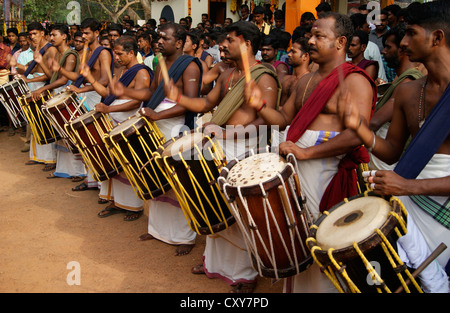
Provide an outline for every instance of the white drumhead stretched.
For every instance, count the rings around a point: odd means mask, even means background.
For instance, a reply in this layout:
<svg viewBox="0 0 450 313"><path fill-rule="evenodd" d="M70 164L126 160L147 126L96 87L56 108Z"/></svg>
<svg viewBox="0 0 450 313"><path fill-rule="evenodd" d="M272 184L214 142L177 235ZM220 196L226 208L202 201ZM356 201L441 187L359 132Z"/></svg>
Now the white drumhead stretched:
<svg viewBox="0 0 450 313"><path fill-rule="evenodd" d="M64 91L60 93L49 99L45 104L48 108L52 107L59 104L63 102L72 95L72 94L73 93Z"/></svg>
<svg viewBox="0 0 450 313"><path fill-rule="evenodd" d="M139 116L133 116L113 128L110 132L110 136L115 136L115 135L120 133L129 128L137 122L141 117Z"/></svg>
<svg viewBox="0 0 450 313"><path fill-rule="evenodd" d="M391 210L389 202L379 197L368 196L354 199L333 210L319 225L316 235L317 244L324 250L332 249L341 249L353 245L353 242L359 242L367 238L374 233L374 230L381 227L386 221Z"/></svg>
<svg viewBox="0 0 450 313"><path fill-rule="evenodd" d="M198 132L194 132L192 133L188 133L177 139L169 144L163 152L162 155L163 157L167 156L171 156L178 155L179 152L183 152L191 150L194 146L195 145L200 145L204 137L203 133Z"/></svg>
<svg viewBox="0 0 450 313"><path fill-rule="evenodd" d="M275 177L279 173L281 173L286 166L287 162L280 155L275 153L266 152L264 153L257 154L248 157L235 164L230 170L227 176L227 182L232 186L249 186L258 184L262 182L265 182Z"/></svg>

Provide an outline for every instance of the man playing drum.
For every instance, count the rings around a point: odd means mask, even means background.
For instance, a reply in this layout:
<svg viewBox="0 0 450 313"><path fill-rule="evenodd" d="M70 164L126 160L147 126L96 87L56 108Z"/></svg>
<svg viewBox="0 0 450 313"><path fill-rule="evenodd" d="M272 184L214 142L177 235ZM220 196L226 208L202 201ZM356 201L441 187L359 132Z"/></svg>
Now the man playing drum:
<svg viewBox="0 0 450 313"><path fill-rule="evenodd" d="M114 201L97 215L102 218L119 213L126 213L124 221L133 221L139 218L143 212L143 200L138 197L124 172L123 172L101 183L100 200ZM151 81L150 71L146 66L139 64L136 58L138 51L136 40L132 37L127 36L123 36L116 40L114 47L115 61L124 66L123 70L115 75L116 79L126 78L128 88L133 89L140 89L149 88ZM110 95L109 88L105 88L102 84L98 83L86 64L82 69L87 81L106 100L95 105L95 110L102 113L109 114L115 124L120 123L135 115L142 105L142 101L132 99L125 97L115 97Z"/></svg>
<svg viewBox="0 0 450 313"><path fill-rule="evenodd" d="M237 65L226 70L218 78L215 86L205 98L192 98L184 94L180 94L172 83L165 91L168 97L187 109L197 112L209 112L217 107L210 124L212 131L222 144L227 160L240 156L258 144L258 133L256 128L264 123L262 119L257 117L257 110L251 107L244 98L244 85L246 70L244 63L250 65L247 72L252 72L252 76L257 80L265 100L265 105L273 109L277 107L281 91L281 87L274 73L260 64L255 58L255 54L258 50L260 42L259 29L251 22L239 21L227 28L229 59ZM232 286L232 292L252 292L256 284L257 273L251 263L242 234L237 225L233 225L217 234L207 236L203 264L193 267L191 272L205 274L210 278L219 277ZM245 45L246 54L241 54L241 43ZM246 139L246 135L250 135L251 139Z"/></svg>
<svg viewBox="0 0 450 313"><path fill-rule="evenodd" d="M64 68L67 72L77 72L80 60L77 52L69 47L68 42L70 36L67 25L57 24L52 26L50 33L50 41L53 46L57 48L57 52L54 59L48 59L49 67L46 66L41 55L36 52L35 60L42 68L47 77L51 77L49 83L39 88L32 92L32 97L37 100L43 92L49 91L53 91L54 95L59 94L65 86L69 83L68 79L57 71L52 72L53 62L58 63L59 66ZM54 173L50 174L47 178L62 177L72 177L77 178L81 176L85 176L85 169L80 159L76 157L68 148L64 140L59 140L56 144L57 161Z"/></svg>
<svg viewBox="0 0 450 313"><path fill-rule="evenodd" d="M173 101L164 98L163 84L168 83L163 80L163 74L162 63L168 68L168 76L175 81L176 89L183 94L192 97L199 97L202 79L201 72L201 64L196 62L192 56L183 55L183 48L186 38L186 30L178 24L165 24L160 27L160 38L158 42L160 50L165 60L164 62L158 62L155 72L155 77L149 89L136 90L134 91L117 84L114 92L118 95L123 94L127 96L149 102L140 112L154 122L167 140L178 135L184 128L193 128L193 114ZM138 240L146 240L155 238L169 244L177 246L175 255L185 255L191 251L195 243L196 234L189 226L173 190L170 190L166 193L149 201L149 211L148 232L140 236Z"/></svg>
<svg viewBox="0 0 450 313"><path fill-rule="evenodd" d="M112 70L112 51L100 45L98 39L101 26L100 22L92 18L87 18L81 22L81 30L85 46L81 60L82 65L86 63L89 67L92 75L97 83L105 86L109 83L108 74L108 69ZM85 100L84 104L91 111L97 103L100 103L101 97L90 84L84 83L84 77L77 72L70 72L54 63L54 71L58 71L74 83L68 87L68 90L78 93L81 98ZM89 189L98 189L98 183L93 179L92 174L88 171L86 181L72 189L74 191L81 191Z"/></svg>
<svg viewBox="0 0 450 313"><path fill-rule="evenodd" d="M373 154L388 164L398 162L393 171L380 169L367 179L376 194L385 195L398 195L408 213L408 232L401 244L408 254L410 265L416 267L442 242L448 247L450 244L449 220L450 170L450 142L448 117L450 113L449 87L450 73L445 69L450 67L450 25L448 19L450 12L450 2L441 0L418 5L408 9L408 23L405 35L400 44L405 49L410 61L423 63L428 72L428 76L402 84L397 87L391 123L385 139L374 134L368 127L366 121L361 121L359 113L354 101L342 102L340 108L342 121L359 136L365 145L371 148ZM437 277L432 287L448 293L448 278L434 266L429 266L434 270L429 275ZM450 253L448 248L436 259L440 266L448 268ZM420 246L415 237L421 235L425 238L426 244ZM419 252L415 259L409 255L409 248ZM412 139L405 152L404 146L410 135Z"/></svg>
<svg viewBox="0 0 450 313"><path fill-rule="evenodd" d="M42 55L42 62L48 68L48 59L53 59L57 53L57 48L52 46L45 38L45 30L39 22L31 22L27 27L31 42L34 48L36 56ZM30 160L25 164L30 165L40 163L45 163L44 171L50 171L55 169L56 155L55 143L40 145L37 144L35 138L31 134L30 141ZM29 86L31 92L45 85L46 81L50 79L50 77L46 75L41 65L34 61L32 61L28 66L24 74L17 75L18 78L22 78ZM33 78L27 78L29 74L33 74Z"/></svg>
<svg viewBox="0 0 450 313"><path fill-rule="evenodd" d="M355 160L361 157L359 149L362 141L349 129L342 128L337 112L338 95L346 88L360 110L361 118L368 121L376 99L376 87L372 80L361 70L345 61L348 40L352 32L352 25L348 17L335 13L324 13L313 25L311 37L309 41L311 59L319 66L317 70L304 76L298 80L296 87L279 112L265 105L260 91L252 82L248 85L251 95L251 107L260 109L258 113L268 124L279 125L281 130L290 125L286 133L287 139L279 145L280 154L285 155L292 153L297 159L297 169L303 194L306 199L306 205L315 220L321 212L342 201L344 197L356 195L356 182L352 175L356 167ZM287 292L331 292L335 290L314 264L311 268L293 277L287 278L285 288ZM335 187L337 194L324 195L329 185ZM338 187L347 186L355 193L349 195Z"/></svg>

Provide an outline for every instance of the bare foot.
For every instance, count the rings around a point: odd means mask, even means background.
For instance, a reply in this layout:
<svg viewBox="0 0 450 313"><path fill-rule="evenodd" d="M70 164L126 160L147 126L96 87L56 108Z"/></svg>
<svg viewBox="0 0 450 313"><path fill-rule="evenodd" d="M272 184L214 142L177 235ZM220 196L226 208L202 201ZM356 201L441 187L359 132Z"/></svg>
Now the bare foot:
<svg viewBox="0 0 450 313"><path fill-rule="evenodd" d="M138 240L141 241L149 240L154 239L154 237L148 233L146 233L144 234L140 236L139 236Z"/></svg>
<svg viewBox="0 0 450 313"><path fill-rule="evenodd" d="M183 245L179 245L176 250L175 256L180 256L189 254L192 249L193 249L194 245L194 244L189 245L185 244L181 244Z"/></svg>

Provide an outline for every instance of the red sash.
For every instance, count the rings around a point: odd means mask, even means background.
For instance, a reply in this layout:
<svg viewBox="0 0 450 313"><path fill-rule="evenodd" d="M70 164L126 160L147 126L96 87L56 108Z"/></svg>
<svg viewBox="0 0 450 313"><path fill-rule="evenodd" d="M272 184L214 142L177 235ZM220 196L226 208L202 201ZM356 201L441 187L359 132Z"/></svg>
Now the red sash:
<svg viewBox="0 0 450 313"><path fill-rule="evenodd" d="M330 98L331 98L339 84L339 72L341 72L344 78L351 73L360 73L371 83L373 92L372 111L371 116L375 108L377 96L377 89L375 83L367 74L364 70L353 65L348 61L333 70L328 76L324 78L314 90L311 95L295 117L289 128L286 141L297 142L310 125L322 111ZM370 159L368 152L363 146L359 146L345 156L340 162L338 167L338 171L329 184L322 197L319 208L320 212L327 210L344 199L353 196L357 194L357 178L355 170L360 163L368 163Z"/></svg>

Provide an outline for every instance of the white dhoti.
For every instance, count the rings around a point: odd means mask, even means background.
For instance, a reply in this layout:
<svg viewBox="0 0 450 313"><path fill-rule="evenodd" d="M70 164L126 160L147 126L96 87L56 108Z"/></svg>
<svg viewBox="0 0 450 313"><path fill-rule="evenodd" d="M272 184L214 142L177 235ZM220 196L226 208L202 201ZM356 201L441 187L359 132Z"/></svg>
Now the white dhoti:
<svg viewBox="0 0 450 313"><path fill-rule="evenodd" d="M405 262L414 266L420 265L423 260L429 255L431 251L435 250L440 243L444 243L448 248L437 258L437 262L433 262L421 276L422 280L427 278L431 281L427 291L434 292L448 292L448 285L442 287L443 284L448 283L448 278L443 276L443 270L449 261L450 257L450 230L436 220L408 196L401 196L400 198L408 213L408 232L400 242L406 254ZM450 155L439 154L435 154L418 176L417 179L429 179L450 176ZM430 196L429 198L442 206L450 201L448 196ZM419 251L417 236L421 237L416 233L420 233L423 237L422 241L423 243Z"/></svg>
<svg viewBox="0 0 450 313"><path fill-rule="evenodd" d="M184 244L195 244L196 233L190 227L181 208L173 190L165 194L149 201L149 209L148 232L154 237L166 243L175 245ZM157 121L154 122L167 140L173 137L177 137L182 130L185 123L185 115L175 117ZM176 103L165 98L154 111L158 112L169 109Z"/></svg>
<svg viewBox="0 0 450 313"><path fill-rule="evenodd" d="M328 185L337 172L339 163L344 155L339 156L309 160L297 160L297 172L299 176L302 194L306 199L306 205L313 218L313 222L320 216L319 207L322 197ZM321 272L315 263L310 268L292 277L285 279L284 292L303 293L333 293L338 292L329 279ZM295 143L302 148L306 148L324 143L340 133L337 132L306 130L300 139Z"/></svg>
<svg viewBox="0 0 450 313"><path fill-rule="evenodd" d="M382 161L376 157L376 156L369 152L370 157L370 161L368 164L369 169L372 170L392 170L395 168L396 164L394 164L390 165ZM389 128L390 122L386 122L388 123L383 124L376 133L376 135L384 139L385 139Z"/></svg>
<svg viewBox="0 0 450 313"><path fill-rule="evenodd" d="M52 143L41 145L37 143L32 133L30 139L30 147L29 156L30 160L40 163L51 164L56 164L56 152L55 143ZM40 88L45 85L45 82L33 82L28 84L29 88L31 92L36 90ZM42 73L33 73L35 77L44 75Z"/></svg>
<svg viewBox="0 0 450 313"><path fill-rule="evenodd" d="M83 164L81 156L76 156L69 150L65 141L60 140L56 142L55 148L57 153L56 168L53 174L54 176L67 178L76 177L85 177L87 174L85 165Z"/></svg>
<svg viewBox="0 0 450 313"><path fill-rule="evenodd" d="M81 156L75 156L72 152L68 147L68 143L64 140L58 140L55 145L56 155L56 167L53 175L59 177L69 178L74 177L85 177L87 174L86 168L82 161ZM64 86L54 89L54 95L58 94L66 87Z"/></svg>
<svg viewBox="0 0 450 313"><path fill-rule="evenodd" d="M82 99L84 99L84 104L87 110L89 110L89 111L94 109L96 104L100 103L102 98L100 94L99 94L94 90L92 91L85 92L83 93L79 93L78 96Z"/></svg>
<svg viewBox="0 0 450 313"><path fill-rule="evenodd" d="M101 182L101 187L99 197L102 199L114 201L115 206L128 211L133 211L138 212L143 210L143 200L137 197L134 190L124 172L119 174L108 180Z"/></svg>
<svg viewBox="0 0 450 313"><path fill-rule="evenodd" d="M215 234L207 235L205 249L203 256L203 267L208 278L220 278L230 285L242 283L252 283L256 282L258 274L254 267L249 255L244 237L238 225L235 224ZM221 146L228 161L242 156L250 150L258 148L259 138L251 138L247 140L243 139L235 140L219 140Z"/></svg>
<svg viewBox="0 0 450 313"><path fill-rule="evenodd" d="M101 182L99 198L107 200L113 200L115 206L130 211L139 211L143 210L143 200L138 197L135 192L125 173L123 172L108 180ZM135 115L137 110L129 110L131 111L119 112L114 112L108 113L115 124L121 123L130 117ZM123 99L118 99L109 105L112 106L119 105L131 100Z"/></svg>

